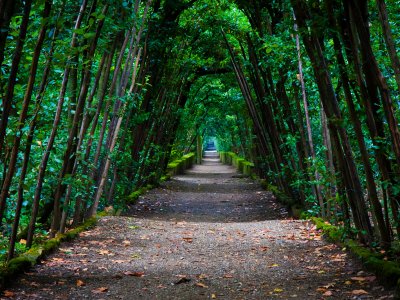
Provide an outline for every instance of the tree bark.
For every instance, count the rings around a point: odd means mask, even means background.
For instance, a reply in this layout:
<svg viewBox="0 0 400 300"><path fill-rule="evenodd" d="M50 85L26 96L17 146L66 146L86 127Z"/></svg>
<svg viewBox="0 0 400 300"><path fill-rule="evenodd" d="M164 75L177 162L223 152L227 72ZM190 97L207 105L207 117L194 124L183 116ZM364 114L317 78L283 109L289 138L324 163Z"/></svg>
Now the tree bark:
<svg viewBox="0 0 400 300"><path fill-rule="evenodd" d="M50 236L55 236L56 232L58 232L60 228L61 216L61 198L66 188L62 181L67 174L71 174L76 158L76 153L79 142L77 138L80 121L81 121L88 92L91 78L91 70L93 59L97 47L97 43L105 20L104 18L98 22L94 37L91 43L87 58L88 61L84 70L84 74L79 95L71 129L70 130L63 161L63 165L60 172L58 183L54 196L54 202L53 215ZM105 5L102 11L102 15L106 13L109 5Z"/></svg>
<svg viewBox="0 0 400 300"><path fill-rule="evenodd" d="M0 156L3 149L7 126L11 111L14 94L14 88L16 83L19 66L22 56L22 52L26 37L28 28L30 11L31 13L32 0L26 0L24 5L23 16L21 24L17 43L14 50L14 54L13 58L7 86L6 90L6 94L2 100L3 108L0 121ZM0 223L2 221L0 218Z"/></svg>
<svg viewBox="0 0 400 300"><path fill-rule="evenodd" d="M60 92L57 106L52 128L49 139L47 143L46 149L43 155L39 168L34 198L33 200L31 216L28 229L27 242L27 248L32 246L36 220L39 207L39 203L44 180L44 178L47 166L51 151L53 147L58 128L61 118L62 109L64 102L67 85L69 76L70 68L69 64L67 59L67 64L65 69ZM84 12L86 8L88 0L83 0L78 16L75 23L75 31L80 28ZM77 35L74 31L71 41L70 46L73 49L76 45Z"/></svg>
<svg viewBox="0 0 400 300"><path fill-rule="evenodd" d="M388 18L388 14L386 4L384 0L376 0L377 5L379 14L379 18L381 23L383 36L385 41L390 60L392 65L395 76L395 78L399 92L400 92L400 62L393 39L391 28Z"/></svg>
<svg viewBox="0 0 400 300"><path fill-rule="evenodd" d="M372 230L365 203L363 197L362 189L348 138L344 128L339 125L342 119L336 95L332 85L331 79L321 47L319 38L313 30L309 33L303 35L303 41L312 64L323 107L328 119L334 145L337 149L339 162L344 179L345 184L354 219L355 226L359 231L359 237L362 242L369 243L372 239ZM300 28L304 28L304 32L308 32L307 27L307 22L311 20L307 4L301 0L291 0L292 5Z"/></svg>
<svg viewBox="0 0 400 300"><path fill-rule="evenodd" d="M4 59L4 51L9 31L9 26L11 19L12 18L14 14L15 6L17 2L16 0L4 0L0 1L0 67L2 66ZM0 92L2 92L1 89Z"/></svg>
<svg viewBox="0 0 400 300"><path fill-rule="evenodd" d="M23 134L22 130L24 126L28 112L29 106L31 100L38 67L39 58L48 26L48 18L50 14L52 5L52 1L46 0L42 18L44 21L42 27L39 33L33 54L28 83L26 88L21 111L19 117L17 129L17 134L14 136L10 159L1 190L0 197L0 225L3 215L5 209L9 191L15 171L20 144ZM18 214L18 218L13 219L19 221L19 211Z"/></svg>

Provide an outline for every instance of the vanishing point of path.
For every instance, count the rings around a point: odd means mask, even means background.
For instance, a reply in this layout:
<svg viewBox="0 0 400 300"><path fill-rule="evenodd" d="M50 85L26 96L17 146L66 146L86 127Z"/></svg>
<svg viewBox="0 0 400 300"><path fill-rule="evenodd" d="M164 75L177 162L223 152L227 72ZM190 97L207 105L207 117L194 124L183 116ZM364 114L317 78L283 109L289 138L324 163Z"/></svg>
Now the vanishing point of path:
<svg viewBox="0 0 400 300"><path fill-rule="evenodd" d="M288 219L284 208L275 202L271 193L264 191L255 181L239 176L232 167L221 165L216 157L209 156L201 166L196 166L184 175L178 176L140 198L138 204L132 207L124 217L105 217L100 220L97 227L81 234L79 238L72 242L63 244L60 250L22 276L8 290L6 294L16 299L241 299L391 299L393 292L382 288L373 275L363 271L359 263L338 247L323 241L312 225L307 222Z"/></svg>

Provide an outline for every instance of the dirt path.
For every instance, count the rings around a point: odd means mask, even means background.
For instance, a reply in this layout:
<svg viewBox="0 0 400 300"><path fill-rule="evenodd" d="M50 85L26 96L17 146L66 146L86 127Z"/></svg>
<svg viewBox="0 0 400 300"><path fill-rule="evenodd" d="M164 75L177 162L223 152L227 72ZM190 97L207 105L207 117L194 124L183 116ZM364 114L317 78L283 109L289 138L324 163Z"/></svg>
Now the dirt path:
<svg viewBox="0 0 400 300"><path fill-rule="evenodd" d="M125 217L106 217L100 220L97 227L83 234L73 242L64 244L61 249L19 279L7 292L17 299L269 299L391 299L392 292L381 287L372 275L362 271L361 265L336 246L325 242L309 223L287 219L285 210L275 202L271 193L262 190L258 184L237 174L232 167L220 165L216 159L207 158L202 166L197 166L182 176L175 177L160 188L152 191L140 198L138 205L132 207Z"/></svg>

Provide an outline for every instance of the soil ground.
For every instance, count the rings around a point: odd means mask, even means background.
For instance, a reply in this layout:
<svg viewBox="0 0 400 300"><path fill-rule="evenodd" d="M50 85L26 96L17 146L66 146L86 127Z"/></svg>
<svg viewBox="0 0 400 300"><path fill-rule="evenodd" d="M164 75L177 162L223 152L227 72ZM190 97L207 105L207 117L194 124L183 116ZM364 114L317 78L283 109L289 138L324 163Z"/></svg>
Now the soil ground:
<svg viewBox="0 0 400 300"><path fill-rule="evenodd" d="M183 175L177 176L141 197L136 205L132 206L124 216L102 218L94 229L83 233L74 241L63 244L60 249L20 278L3 294L15 299L266 299L392 299L393 291L380 286L375 277L362 269L360 263L339 247L326 242L309 222L289 219L285 209L276 202L272 194L262 189L256 182L238 175L234 168L220 164L216 158L210 157Z"/></svg>

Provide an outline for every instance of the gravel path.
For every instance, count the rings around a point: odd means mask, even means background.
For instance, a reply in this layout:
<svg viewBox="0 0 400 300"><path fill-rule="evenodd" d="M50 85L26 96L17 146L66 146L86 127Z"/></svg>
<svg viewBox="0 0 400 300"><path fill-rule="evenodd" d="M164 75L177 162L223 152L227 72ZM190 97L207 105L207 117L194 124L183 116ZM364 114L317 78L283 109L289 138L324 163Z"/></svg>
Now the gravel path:
<svg viewBox="0 0 400 300"><path fill-rule="evenodd" d="M262 190L258 184L237 174L232 167L221 165L215 158L206 158L203 165L194 167L184 175L176 177L140 198L138 204L130 208L124 217L103 217L96 228L81 234L79 238L70 243L63 244L62 248L16 281L4 294L16 299L267 299L391 299L393 292L380 286L374 276L362 270L361 265L338 247L322 240L320 235L310 223L289 219L284 208L276 203L271 193Z"/></svg>

